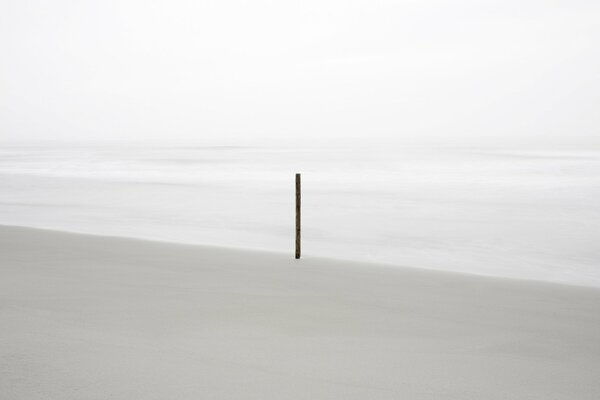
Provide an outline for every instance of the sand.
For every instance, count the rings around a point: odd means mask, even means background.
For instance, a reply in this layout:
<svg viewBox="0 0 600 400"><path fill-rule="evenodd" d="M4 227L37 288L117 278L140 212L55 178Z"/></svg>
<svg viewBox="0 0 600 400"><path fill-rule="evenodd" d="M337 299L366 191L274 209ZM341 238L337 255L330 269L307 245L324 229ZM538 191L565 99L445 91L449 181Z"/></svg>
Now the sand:
<svg viewBox="0 0 600 400"><path fill-rule="evenodd" d="M82 235L13 227L0 227L0 399L475 399L600 399L600 289L475 276L311 258L296 261L289 255Z"/></svg>

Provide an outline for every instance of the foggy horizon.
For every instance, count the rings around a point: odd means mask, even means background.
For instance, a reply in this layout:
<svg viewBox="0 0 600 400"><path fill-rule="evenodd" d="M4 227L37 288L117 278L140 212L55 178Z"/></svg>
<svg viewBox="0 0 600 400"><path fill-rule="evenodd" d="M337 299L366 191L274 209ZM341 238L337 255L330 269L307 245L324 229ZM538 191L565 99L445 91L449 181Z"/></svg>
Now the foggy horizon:
<svg viewBox="0 0 600 400"><path fill-rule="evenodd" d="M556 2L530 1L489 2L462 1L396 2L332 1L301 3L244 2L156 2L126 1L113 4L95 1L72 4L61 0L50 4L7 1L1 5L0 48L5 59L0 67L3 90L0 96L0 142L29 144L48 143L99 143L112 142L301 147L372 145L555 149L600 148L598 105L600 57L597 45L600 41L600 4L587 1Z"/></svg>

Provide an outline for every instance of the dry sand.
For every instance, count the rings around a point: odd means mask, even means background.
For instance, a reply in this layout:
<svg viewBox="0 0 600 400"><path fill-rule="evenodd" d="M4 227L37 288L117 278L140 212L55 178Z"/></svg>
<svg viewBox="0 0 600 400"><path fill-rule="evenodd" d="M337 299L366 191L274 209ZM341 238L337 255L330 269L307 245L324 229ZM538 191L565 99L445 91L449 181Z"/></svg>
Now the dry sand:
<svg viewBox="0 0 600 400"><path fill-rule="evenodd" d="M0 398L5 399L494 399L600 399L600 290L595 289L308 258L296 261L285 255L72 234L13 227L0 227Z"/></svg>

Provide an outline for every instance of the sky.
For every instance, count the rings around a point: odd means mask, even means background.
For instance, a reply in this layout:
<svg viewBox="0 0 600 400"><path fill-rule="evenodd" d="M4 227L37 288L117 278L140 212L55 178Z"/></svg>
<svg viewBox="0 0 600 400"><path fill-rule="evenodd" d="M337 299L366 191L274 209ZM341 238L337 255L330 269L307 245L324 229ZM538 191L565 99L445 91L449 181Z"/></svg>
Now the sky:
<svg viewBox="0 0 600 400"><path fill-rule="evenodd" d="M461 0L355 1L351 0L253 1L54 0L50 1L0 0L0 141L35 143L50 141L78 141L189 142L214 145L283 145L298 146L358 144L449 146L487 146L557 148L600 148L600 2L596 0Z"/></svg>

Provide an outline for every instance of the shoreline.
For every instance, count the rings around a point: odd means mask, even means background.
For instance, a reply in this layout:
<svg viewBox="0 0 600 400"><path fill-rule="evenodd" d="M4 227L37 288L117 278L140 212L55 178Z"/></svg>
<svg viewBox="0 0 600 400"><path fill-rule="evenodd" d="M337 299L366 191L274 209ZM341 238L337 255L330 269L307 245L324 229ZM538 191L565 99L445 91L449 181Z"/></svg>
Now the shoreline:
<svg viewBox="0 0 600 400"><path fill-rule="evenodd" d="M596 199L600 162L581 157L515 157L508 154L434 150L369 153L357 148L349 155L333 151L271 151L262 147L250 152L179 148L158 151L141 148L134 151L123 149L102 150L91 146L85 150L32 148L21 151L6 150L0 159L2 194L0 198L0 223L90 234L141 238L152 240L253 249L288 253L294 239L293 174L301 170L304 176L304 246L306 254L369 263L407 266L491 276L600 287L600 255L594 239L600 234Z"/></svg>
<svg viewBox="0 0 600 400"><path fill-rule="evenodd" d="M511 282L517 284L521 282L528 284L553 285L596 290L600 291L600 287L593 284L586 285L581 283L565 282L524 277L518 277L471 272L450 269L446 270L433 267L408 265L371 261L354 260L350 258L342 258L302 253L302 260L294 260L292 245L289 252L278 251L266 248L244 247L205 243L196 243L191 241L158 239L151 237L118 235L49 228L44 228L20 225L0 224L0 231L4 229L19 229L45 232L53 234L60 234L101 239L120 240L162 245L181 246L185 248L194 248L198 250L215 250L227 252L277 256L282 260L302 263L310 260L323 263L342 264L349 266L404 270L428 273L455 275L466 278L487 279Z"/></svg>
<svg viewBox="0 0 600 400"><path fill-rule="evenodd" d="M600 292L597 288L361 263L309 257L298 261L292 255L79 234L0 225L0 390L8 399L55 398L174 398L351 399L521 398L536 399L596 399L600 394L597 372L600 367Z"/></svg>

